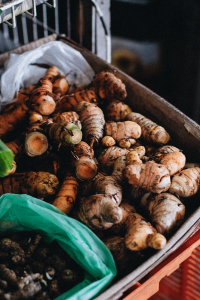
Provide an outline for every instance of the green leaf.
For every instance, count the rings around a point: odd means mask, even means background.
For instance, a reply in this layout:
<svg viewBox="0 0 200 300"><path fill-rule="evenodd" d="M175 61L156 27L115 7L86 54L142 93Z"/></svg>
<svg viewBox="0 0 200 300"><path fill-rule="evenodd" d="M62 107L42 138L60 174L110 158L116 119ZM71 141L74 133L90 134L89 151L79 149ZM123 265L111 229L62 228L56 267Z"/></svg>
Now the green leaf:
<svg viewBox="0 0 200 300"><path fill-rule="evenodd" d="M0 177L4 177L8 175L10 172L12 168L12 165L14 160L14 156L12 150L8 147L0 140Z"/></svg>

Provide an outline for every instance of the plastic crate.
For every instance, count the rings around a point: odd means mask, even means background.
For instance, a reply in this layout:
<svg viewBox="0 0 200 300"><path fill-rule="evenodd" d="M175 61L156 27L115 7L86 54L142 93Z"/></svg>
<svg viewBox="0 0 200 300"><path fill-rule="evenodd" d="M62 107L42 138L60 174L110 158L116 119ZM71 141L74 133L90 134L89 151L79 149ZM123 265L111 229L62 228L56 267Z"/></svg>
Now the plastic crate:
<svg viewBox="0 0 200 300"><path fill-rule="evenodd" d="M135 284L125 292L119 300L148 300L193 300L200 299L200 231L198 226L191 237L181 246L175 251L166 259L148 274L140 281Z"/></svg>

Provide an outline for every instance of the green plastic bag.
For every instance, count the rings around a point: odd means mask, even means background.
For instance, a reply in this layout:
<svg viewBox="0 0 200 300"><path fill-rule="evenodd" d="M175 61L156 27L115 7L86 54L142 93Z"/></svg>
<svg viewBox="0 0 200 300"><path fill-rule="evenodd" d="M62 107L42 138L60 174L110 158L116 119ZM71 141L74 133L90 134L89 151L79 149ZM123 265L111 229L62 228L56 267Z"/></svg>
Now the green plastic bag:
<svg viewBox="0 0 200 300"><path fill-rule="evenodd" d="M63 300L67 299L74 300L85 300L92 299L106 289L116 274L116 267L112 256L109 250L95 234L91 230L81 223L65 215L61 211L50 204L25 194L21 195L13 194L5 194L0 197L0 235L13 232L25 230L35 230L42 235L45 241L51 243L55 238L62 247L78 264L84 268L85 272L84 280L79 284L60 296L55 299L57 300Z"/></svg>

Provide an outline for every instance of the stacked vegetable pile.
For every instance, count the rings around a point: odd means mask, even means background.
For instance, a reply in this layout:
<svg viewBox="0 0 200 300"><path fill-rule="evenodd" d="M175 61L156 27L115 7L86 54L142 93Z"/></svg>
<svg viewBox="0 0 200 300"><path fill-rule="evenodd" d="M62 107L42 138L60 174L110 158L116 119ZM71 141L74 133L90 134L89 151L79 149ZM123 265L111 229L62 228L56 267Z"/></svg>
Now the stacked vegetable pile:
<svg viewBox="0 0 200 300"><path fill-rule="evenodd" d="M194 195L199 191L200 171L199 166L187 166L185 156L182 151L169 143L171 138L164 128L131 109L124 101L127 95L126 88L122 81L113 72L103 71L96 75L93 80L88 86L78 87L70 87L66 78L62 75L57 67L53 66L47 70L45 77L40 79L36 84L20 90L14 103L5 107L0 116L0 137L13 152L15 158L15 162L12 173L0 181L0 194L9 193L25 193L50 203L58 208L68 215L82 222L97 234L112 252L120 275L126 273L138 263L147 249L161 250L165 247L167 240L182 223L185 215L185 207L183 199Z"/></svg>
<svg viewBox="0 0 200 300"><path fill-rule="evenodd" d="M83 280L84 270L75 262L70 257L59 245L56 241L50 244L45 243L40 235L33 232L25 231L10 234L9 238L5 237L0 240L0 299L20 300L24 299L47 300L54 299L74 286Z"/></svg>

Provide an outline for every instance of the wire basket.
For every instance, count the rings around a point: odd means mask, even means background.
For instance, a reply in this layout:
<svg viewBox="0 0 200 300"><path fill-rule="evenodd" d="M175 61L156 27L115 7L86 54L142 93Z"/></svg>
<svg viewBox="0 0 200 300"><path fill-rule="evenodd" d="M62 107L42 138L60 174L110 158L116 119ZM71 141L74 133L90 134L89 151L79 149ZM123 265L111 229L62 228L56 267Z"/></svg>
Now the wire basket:
<svg viewBox="0 0 200 300"><path fill-rule="evenodd" d="M20 46L50 35L55 32L58 35L63 34L74 41L96 54L108 62L111 60L111 47L109 27L110 15L109 7L110 1L102 4L99 0L65 0L67 1L51 0L47 1L41 0L22 0L6 1L4 0L2 5L0 0L0 38L2 42L0 46L0 54Z"/></svg>

